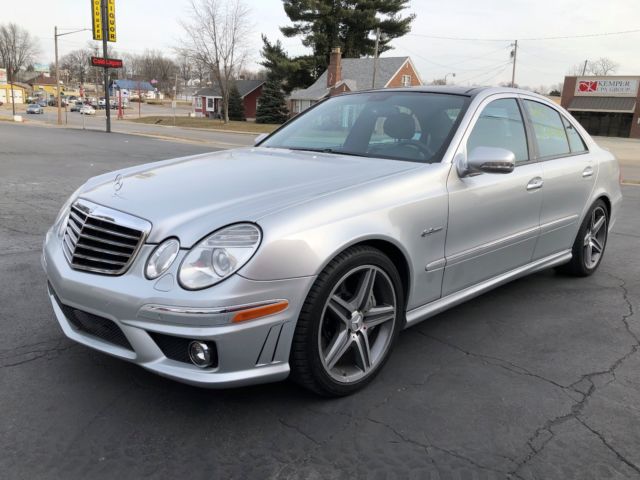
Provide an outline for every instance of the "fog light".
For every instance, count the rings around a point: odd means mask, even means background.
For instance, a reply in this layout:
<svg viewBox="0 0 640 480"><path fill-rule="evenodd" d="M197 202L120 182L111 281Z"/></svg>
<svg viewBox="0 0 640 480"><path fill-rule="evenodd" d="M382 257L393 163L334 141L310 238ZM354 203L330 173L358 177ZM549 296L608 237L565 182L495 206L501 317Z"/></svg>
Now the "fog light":
<svg viewBox="0 0 640 480"><path fill-rule="evenodd" d="M212 365L213 362L211 349L206 343L198 341L191 341L188 348L189 357L192 363L198 367L202 368L206 368Z"/></svg>

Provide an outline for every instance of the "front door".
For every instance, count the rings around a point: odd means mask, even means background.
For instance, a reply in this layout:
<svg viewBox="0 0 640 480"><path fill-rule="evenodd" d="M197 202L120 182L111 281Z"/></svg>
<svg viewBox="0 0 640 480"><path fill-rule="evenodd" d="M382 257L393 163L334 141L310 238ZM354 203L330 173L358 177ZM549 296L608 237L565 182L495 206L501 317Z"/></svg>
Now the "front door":
<svg viewBox="0 0 640 480"><path fill-rule="evenodd" d="M469 155L476 147L498 147L512 151L516 159L516 168L509 174L482 174L460 177L455 167L451 169L447 184L449 195L449 216L445 250L446 262L442 295L445 296L530 262L537 239L542 196L540 190L542 171L540 164L535 162L530 154L526 131L518 100L509 96L502 95L486 101L476 114L476 119L471 131L466 134L456 156Z"/></svg>

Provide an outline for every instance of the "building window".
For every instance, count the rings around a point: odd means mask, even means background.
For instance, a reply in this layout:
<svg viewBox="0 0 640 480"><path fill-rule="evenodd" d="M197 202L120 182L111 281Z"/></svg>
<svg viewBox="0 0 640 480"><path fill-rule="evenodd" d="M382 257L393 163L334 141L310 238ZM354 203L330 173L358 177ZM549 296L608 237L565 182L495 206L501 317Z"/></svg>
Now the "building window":
<svg viewBox="0 0 640 480"><path fill-rule="evenodd" d="M202 98L198 96L196 97L195 98L195 106L197 109L201 109L202 105Z"/></svg>
<svg viewBox="0 0 640 480"><path fill-rule="evenodd" d="M412 78L411 75L402 75L402 77L401 82L402 86L407 87L411 86L412 82Z"/></svg>
<svg viewBox="0 0 640 480"><path fill-rule="evenodd" d="M207 109L210 110L214 109L214 99L210 97L208 97L207 100Z"/></svg>

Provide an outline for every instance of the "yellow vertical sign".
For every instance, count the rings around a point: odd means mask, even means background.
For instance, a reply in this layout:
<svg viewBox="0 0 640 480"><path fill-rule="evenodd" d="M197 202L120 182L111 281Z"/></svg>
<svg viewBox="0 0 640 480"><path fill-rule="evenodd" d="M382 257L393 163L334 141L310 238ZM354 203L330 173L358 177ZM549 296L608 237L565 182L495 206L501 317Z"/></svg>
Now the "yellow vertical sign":
<svg viewBox="0 0 640 480"><path fill-rule="evenodd" d="M96 40L103 40L103 29L101 7L101 0L91 0L92 19L93 39Z"/></svg>
<svg viewBox="0 0 640 480"><path fill-rule="evenodd" d="M108 39L109 42L116 42L116 28L115 5L115 0L107 0L107 5Z"/></svg>

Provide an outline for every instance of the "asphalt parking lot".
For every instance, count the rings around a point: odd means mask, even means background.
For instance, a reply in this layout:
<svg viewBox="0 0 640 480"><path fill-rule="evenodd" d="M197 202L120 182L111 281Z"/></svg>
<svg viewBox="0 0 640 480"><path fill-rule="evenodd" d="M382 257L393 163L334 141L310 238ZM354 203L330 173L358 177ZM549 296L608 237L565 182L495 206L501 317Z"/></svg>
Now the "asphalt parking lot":
<svg viewBox="0 0 640 480"><path fill-rule="evenodd" d="M355 396L334 400L320 399L288 382L226 391L209 391L178 384L66 340L51 311L39 258L43 236L66 197L89 176L135 164L210 150L207 146L178 143L137 136L0 124L0 473L0 477L10 479L120 479L188 477L194 479L544 479L640 479L640 207L640 186L625 186L623 210L610 237L603 264L594 276L584 279L569 278L547 271L513 282L403 332L390 361L375 382Z"/></svg>

